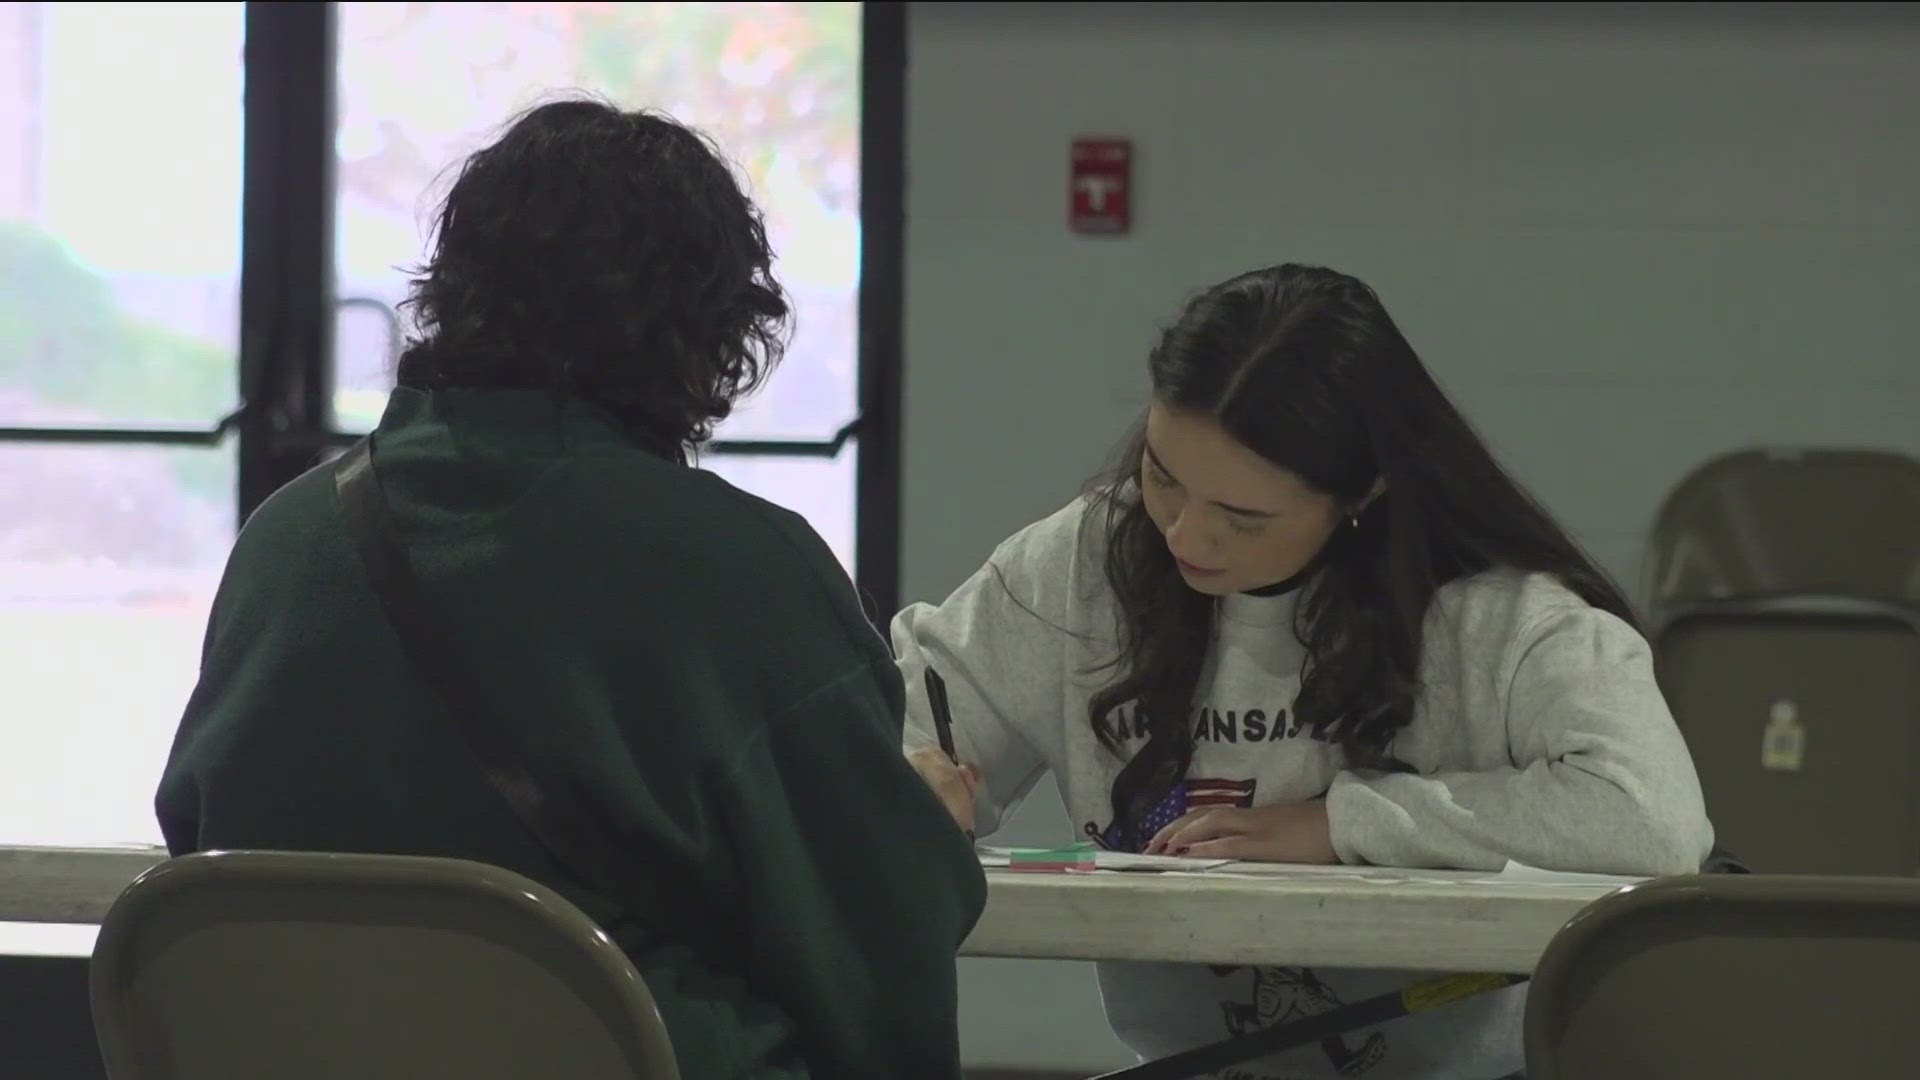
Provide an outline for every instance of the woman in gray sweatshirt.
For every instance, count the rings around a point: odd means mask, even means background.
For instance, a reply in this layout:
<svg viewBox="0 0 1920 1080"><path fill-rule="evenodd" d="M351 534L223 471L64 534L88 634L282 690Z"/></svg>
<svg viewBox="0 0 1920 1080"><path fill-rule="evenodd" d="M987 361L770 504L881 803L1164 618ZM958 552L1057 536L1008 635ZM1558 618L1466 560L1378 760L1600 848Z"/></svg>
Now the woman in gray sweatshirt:
<svg viewBox="0 0 1920 1080"><path fill-rule="evenodd" d="M1649 650L1619 589L1499 466L1364 283L1327 269L1286 265L1245 273L1197 296L1149 357L1154 403L1116 472L1066 508L1014 535L943 604L911 606L895 620L892 640L909 689L907 754L963 825L987 834L1047 771L1085 834L1117 850L1292 862L1499 870L1509 859L1549 869L1647 875L1696 871L1713 842L1692 762L1654 680ZM1118 1035L1144 1057L1157 1057L1408 985L1415 973L1109 963L1099 973L1107 1011ZM1371 1080L1493 1080L1519 1070L1522 986L1248 1064L1225 1075L1255 1080L1366 1075ZM930 666L948 685L959 767L937 749L923 675Z"/></svg>

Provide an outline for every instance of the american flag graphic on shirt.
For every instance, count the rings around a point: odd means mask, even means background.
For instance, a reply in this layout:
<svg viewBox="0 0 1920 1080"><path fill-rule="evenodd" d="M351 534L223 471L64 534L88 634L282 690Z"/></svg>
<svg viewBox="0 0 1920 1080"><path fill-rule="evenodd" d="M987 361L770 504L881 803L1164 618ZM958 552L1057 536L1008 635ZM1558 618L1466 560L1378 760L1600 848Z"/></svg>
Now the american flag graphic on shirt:
<svg viewBox="0 0 1920 1080"><path fill-rule="evenodd" d="M1215 807L1248 807L1252 805L1256 781L1252 780L1232 780L1217 778L1188 778L1175 786L1143 818L1137 835L1130 837L1124 835L1119 822L1111 823L1100 837L1102 844L1110 849L1138 851L1161 829L1193 810Z"/></svg>

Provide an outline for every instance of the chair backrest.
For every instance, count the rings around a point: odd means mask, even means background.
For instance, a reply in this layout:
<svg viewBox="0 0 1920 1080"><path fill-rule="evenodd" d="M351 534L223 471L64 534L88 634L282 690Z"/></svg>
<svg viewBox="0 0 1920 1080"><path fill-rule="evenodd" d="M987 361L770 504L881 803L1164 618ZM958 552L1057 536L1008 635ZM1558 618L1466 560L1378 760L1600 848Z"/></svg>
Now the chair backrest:
<svg viewBox="0 0 1920 1080"><path fill-rule="evenodd" d="M574 906L539 884L502 869L462 860L369 855L233 852L190 855L161 864L130 885L105 918L93 958L90 996L102 1051L111 1080L188 1080L201 1077L273 1077L277 1080L409 1080L437 1075L479 1080L553 1076L577 1080L678 1080L666 1029L642 979L618 948Z"/></svg>
<svg viewBox="0 0 1920 1080"><path fill-rule="evenodd" d="M1525 1041L1528 1080L1699 1080L1704 1077L1848 1077L1920 1075L1920 1045L1911 1038L1914 1004L1920 1000L1920 880L1889 878L1836 878L1751 875L1706 875L1655 880L1606 897L1583 911L1555 937L1536 968L1526 1008Z"/></svg>
<svg viewBox="0 0 1920 1080"><path fill-rule="evenodd" d="M1801 598L1753 601L1727 600L1670 609L1653 633L1658 679L1693 758L1717 835L1762 873L1904 875L1920 872L1920 607L1864 602Z"/></svg>
<svg viewBox="0 0 1920 1080"><path fill-rule="evenodd" d="M1898 453L1834 449L1830 450L1745 450L1714 459L1687 476L1668 496L1658 514L1643 565L1642 599L1654 612L1675 603L1743 597L1814 595L1920 603L1920 463Z"/></svg>

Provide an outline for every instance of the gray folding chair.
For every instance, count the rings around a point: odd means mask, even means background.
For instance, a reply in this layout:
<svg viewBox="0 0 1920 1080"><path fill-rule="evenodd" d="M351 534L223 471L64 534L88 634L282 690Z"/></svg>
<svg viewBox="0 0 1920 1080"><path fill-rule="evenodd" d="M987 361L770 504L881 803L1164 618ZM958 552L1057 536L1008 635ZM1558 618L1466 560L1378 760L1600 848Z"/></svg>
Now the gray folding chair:
<svg viewBox="0 0 1920 1080"><path fill-rule="evenodd" d="M1615 893L1592 904L1556 935L1536 968L1525 1012L1527 1080L1701 1080L1726 1076L1754 1080L1920 1076L1920 1046L1911 1037L1915 1003L1920 1001L1920 881L1892 878L1830 878L1757 875L1715 875L1661 879Z"/></svg>
<svg viewBox="0 0 1920 1080"><path fill-rule="evenodd" d="M1709 462L1678 486L1659 514L1646 559L1644 587L1659 679L1694 757L1717 831L1726 845L1763 872L1905 875L1920 869L1920 806L1910 793L1920 787L1920 519L1920 463L1890 452L1828 451L1744 451Z"/></svg>
<svg viewBox="0 0 1920 1080"><path fill-rule="evenodd" d="M90 998L102 1051L111 1080L186 1080L269 1077L279 1080L418 1080L425 1077L502 1080L552 1076L576 1080L677 1080L678 1072L666 1030L644 982L620 950L574 906L538 883L498 868L460 860L367 855L236 852L191 855L160 864L130 885L105 918L92 961Z"/></svg>
<svg viewBox="0 0 1920 1080"><path fill-rule="evenodd" d="M1752 449L1724 455L1701 466L1678 483L1659 510L1643 563L1642 598L1655 610L1712 600L1796 596L1823 596L1920 604L1920 462L1892 452L1842 449Z"/></svg>

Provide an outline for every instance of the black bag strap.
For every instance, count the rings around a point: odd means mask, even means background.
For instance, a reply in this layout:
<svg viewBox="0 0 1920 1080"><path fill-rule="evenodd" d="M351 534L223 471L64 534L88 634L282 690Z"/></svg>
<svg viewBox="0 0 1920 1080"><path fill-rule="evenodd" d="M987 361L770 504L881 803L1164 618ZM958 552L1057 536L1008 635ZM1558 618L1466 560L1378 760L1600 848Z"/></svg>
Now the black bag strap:
<svg viewBox="0 0 1920 1080"><path fill-rule="evenodd" d="M471 680L459 676L473 665L458 655L451 637L431 613L408 553L401 543L373 459L372 435L354 444L331 467L340 508L371 585L410 665L442 702L451 723L466 742L488 780L563 874L587 889L648 906L648 915L665 917L674 927L684 927L692 916L684 902L643 871L641 854L617 850L612 829L574 789L543 784L526 766L524 749L513 746L494 706Z"/></svg>
<svg viewBox="0 0 1920 1080"><path fill-rule="evenodd" d="M411 665L446 706L450 718L471 747L490 783L496 788L550 854L559 857L549 840L552 831L543 790L519 760L502 745L499 726L482 720L492 710L469 683L454 676L461 666L446 635L438 631L423 605L420 586L409 556L400 542L372 460L372 437L360 440L334 463L333 474L341 510L374 592Z"/></svg>

